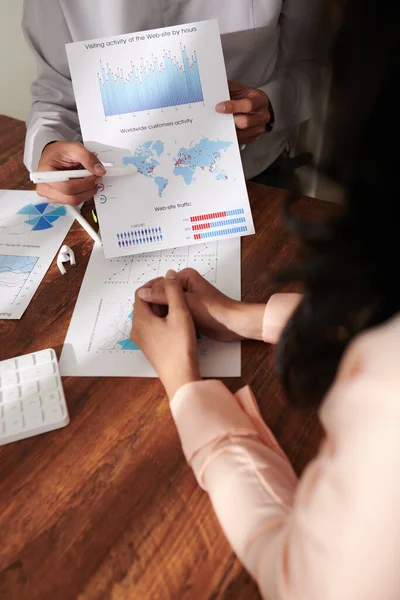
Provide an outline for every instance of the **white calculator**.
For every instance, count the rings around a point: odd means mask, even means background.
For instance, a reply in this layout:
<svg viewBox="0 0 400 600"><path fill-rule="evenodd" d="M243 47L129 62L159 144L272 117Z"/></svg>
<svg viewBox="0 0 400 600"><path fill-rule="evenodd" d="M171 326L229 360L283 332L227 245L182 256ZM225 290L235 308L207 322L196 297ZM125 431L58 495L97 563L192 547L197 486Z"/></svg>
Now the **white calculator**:
<svg viewBox="0 0 400 600"><path fill-rule="evenodd" d="M61 381L56 354L53 349L47 349L0 362L0 445L19 440L66 426L69 422L69 416Z"/></svg>

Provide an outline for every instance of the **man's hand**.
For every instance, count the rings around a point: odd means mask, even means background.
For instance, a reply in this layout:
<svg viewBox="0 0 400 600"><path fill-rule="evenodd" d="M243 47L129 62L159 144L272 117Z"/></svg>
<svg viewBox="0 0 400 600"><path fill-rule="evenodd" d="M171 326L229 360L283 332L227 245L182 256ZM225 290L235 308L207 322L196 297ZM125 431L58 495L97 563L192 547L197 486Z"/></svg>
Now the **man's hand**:
<svg viewBox="0 0 400 600"><path fill-rule="evenodd" d="M38 195L57 203L76 205L91 199L97 191L97 186L102 176L105 174L106 170L95 155L87 150L82 144L75 142L54 142L47 145L43 151L38 167L38 171L47 172L45 171L73 170L83 167L93 173L92 176L60 183L46 183L38 184L36 190Z"/></svg>
<svg viewBox="0 0 400 600"><path fill-rule="evenodd" d="M239 83L233 81L229 81L229 87L231 100L219 103L216 107L216 112L227 114L233 114L237 131L239 144L246 144L254 142L259 136L265 133L266 127L272 117L269 110L269 97L262 91L255 88L251 88Z"/></svg>

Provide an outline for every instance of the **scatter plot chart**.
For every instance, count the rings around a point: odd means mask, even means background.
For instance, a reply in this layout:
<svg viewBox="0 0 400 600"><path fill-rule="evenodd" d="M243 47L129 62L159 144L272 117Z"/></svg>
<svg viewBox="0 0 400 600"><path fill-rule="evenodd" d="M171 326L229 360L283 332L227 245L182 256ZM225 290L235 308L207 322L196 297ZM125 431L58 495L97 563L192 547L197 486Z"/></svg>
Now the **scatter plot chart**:
<svg viewBox="0 0 400 600"><path fill-rule="evenodd" d="M143 285L153 278L164 276L169 269L177 271L190 267L195 269L210 282L215 284L217 280L218 254L218 242L200 244L196 246L175 248L168 250L149 252L138 255L113 259L106 261L107 276L104 283L111 286L129 285L132 289Z"/></svg>
<svg viewBox="0 0 400 600"><path fill-rule="evenodd" d="M110 272L105 281L106 284L114 285L123 284L128 284L130 280L130 276L132 268L132 261L130 257L124 257L115 259L108 261L110 266L109 270Z"/></svg>

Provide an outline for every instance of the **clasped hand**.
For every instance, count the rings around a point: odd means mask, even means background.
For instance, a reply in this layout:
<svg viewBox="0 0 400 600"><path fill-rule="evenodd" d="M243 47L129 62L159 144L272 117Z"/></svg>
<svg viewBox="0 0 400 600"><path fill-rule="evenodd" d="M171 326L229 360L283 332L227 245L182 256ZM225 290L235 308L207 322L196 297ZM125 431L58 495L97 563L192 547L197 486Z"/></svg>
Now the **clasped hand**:
<svg viewBox="0 0 400 600"><path fill-rule="evenodd" d="M165 278L158 278L150 282L136 292L131 338L141 349L152 365L159 376L171 399L179 388L186 383L200 379L199 367L197 353L196 330L210 338L222 341L230 341L241 338L231 325L235 320L235 315L240 304L224 295L192 269L186 269L178 273L169 270Z"/></svg>

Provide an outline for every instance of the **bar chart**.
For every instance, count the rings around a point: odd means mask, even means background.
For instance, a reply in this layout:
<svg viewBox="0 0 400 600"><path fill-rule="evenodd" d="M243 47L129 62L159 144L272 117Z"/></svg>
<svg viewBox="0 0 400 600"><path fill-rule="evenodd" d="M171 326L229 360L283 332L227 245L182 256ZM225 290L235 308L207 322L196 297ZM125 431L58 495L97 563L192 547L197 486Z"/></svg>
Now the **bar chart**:
<svg viewBox="0 0 400 600"><path fill-rule="evenodd" d="M191 216L190 219L192 232L197 232L193 234L193 241L209 239L215 237L220 237L225 235L240 234L248 231L246 223L245 210L240 208L213 213Z"/></svg>
<svg viewBox="0 0 400 600"><path fill-rule="evenodd" d="M202 102L204 101L198 61L195 49L189 56L185 45L180 44L181 55L180 59L165 49L160 59L153 55L147 59L142 57L138 66L131 62L126 72L120 67L112 68L109 63L100 62L100 70L98 74L98 79L105 117L108 117Z"/></svg>

